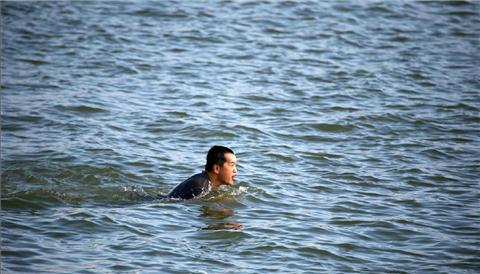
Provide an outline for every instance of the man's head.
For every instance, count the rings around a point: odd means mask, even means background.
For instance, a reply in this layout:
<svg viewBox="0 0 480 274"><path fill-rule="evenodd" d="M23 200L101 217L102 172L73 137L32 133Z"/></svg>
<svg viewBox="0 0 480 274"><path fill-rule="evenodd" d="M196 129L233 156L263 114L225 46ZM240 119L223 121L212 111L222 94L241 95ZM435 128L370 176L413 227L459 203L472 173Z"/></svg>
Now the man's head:
<svg viewBox="0 0 480 274"><path fill-rule="evenodd" d="M205 170L209 173L216 177L213 179L218 181L216 182L212 182L222 184L233 185L235 177L237 172L236 165L236 157L233 151L227 147L221 146L213 146L208 152L206 159L207 161L205 166Z"/></svg>

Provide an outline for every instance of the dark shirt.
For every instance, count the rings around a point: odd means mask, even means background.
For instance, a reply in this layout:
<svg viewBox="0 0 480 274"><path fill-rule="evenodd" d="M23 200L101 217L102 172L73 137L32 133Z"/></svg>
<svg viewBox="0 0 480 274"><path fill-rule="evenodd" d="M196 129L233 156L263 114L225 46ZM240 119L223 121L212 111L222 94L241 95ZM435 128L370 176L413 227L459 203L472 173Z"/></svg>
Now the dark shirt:
<svg viewBox="0 0 480 274"><path fill-rule="evenodd" d="M178 185L169 193L167 197L170 198L191 199L200 195L206 194L210 191L211 185L207 174L204 170L202 173L195 174L183 182Z"/></svg>

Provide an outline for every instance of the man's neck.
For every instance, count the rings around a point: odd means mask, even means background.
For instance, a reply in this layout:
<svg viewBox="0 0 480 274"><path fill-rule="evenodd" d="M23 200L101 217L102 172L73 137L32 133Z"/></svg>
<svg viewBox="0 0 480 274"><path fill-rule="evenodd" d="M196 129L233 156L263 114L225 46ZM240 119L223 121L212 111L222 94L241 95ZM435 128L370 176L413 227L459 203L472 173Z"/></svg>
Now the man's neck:
<svg viewBox="0 0 480 274"><path fill-rule="evenodd" d="M214 173L212 172L208 172L207 170L207 175L209 179L209 180L211 183L213 188L217 188L220 187L221 184L217 179Z"/></svg>

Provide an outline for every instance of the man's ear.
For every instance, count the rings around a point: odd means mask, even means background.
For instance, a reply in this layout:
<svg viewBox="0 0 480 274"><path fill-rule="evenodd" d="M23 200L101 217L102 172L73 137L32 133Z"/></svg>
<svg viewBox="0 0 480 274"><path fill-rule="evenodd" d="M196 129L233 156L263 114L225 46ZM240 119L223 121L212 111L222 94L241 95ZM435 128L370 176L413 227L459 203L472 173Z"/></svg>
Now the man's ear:
<svg viewBox="0 0 480 274"><path fill-rule="evenodd" d="M220 166L218 164L214 164L213 169L213 170L215 174L219 174L220 170Z"/></svg>

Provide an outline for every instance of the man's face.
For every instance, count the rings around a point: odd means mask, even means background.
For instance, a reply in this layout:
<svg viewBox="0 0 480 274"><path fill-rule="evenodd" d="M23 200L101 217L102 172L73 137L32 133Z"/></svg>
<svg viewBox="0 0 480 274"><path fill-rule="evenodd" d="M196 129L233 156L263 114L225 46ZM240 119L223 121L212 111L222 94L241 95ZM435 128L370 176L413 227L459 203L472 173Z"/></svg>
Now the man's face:
<svg viewBox="0 0 480 274"><path fill-rule="evenodd" d="M224 155L226 160L223 165L223 166L220 167L218 176L222 184L233 185L237 171L236 164L236 156L233 154L229 153L225 153Z"/></svg>

